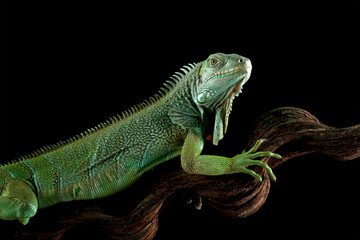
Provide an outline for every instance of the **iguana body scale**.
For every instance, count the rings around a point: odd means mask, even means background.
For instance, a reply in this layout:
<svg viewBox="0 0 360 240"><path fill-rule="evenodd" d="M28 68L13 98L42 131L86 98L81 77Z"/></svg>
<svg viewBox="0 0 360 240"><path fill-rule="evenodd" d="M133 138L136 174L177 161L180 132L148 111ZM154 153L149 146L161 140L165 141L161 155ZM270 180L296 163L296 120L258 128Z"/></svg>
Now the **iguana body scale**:
<svg viewBox="0 0 360 240"><path fill-rule="evenodd" d="M247 173L260 180L260 176L245 167L252 165L259 165L265 167L273 179L275 178L270 169L265 163L251 159L261 141L250 152L230 158L220 156L200 155L204 144L204 140L208 135L216 145L226 132L228 118L235 95L239 94L243 85L249 79L251 68L250 60L238 55L213 54L205 61L182 68L183 73L174 74L173 80L164 84L169 90L165 89L158 95L124 113L122 120L118 117L112 118L108 124L102 124L82 135L71 140L42 149L19 161L0 167L0 219L8 220L17 219L25 225L36 214L37 210L61 202L100 198L108 196L125 189L139 179L142 174L156 165L180 155L182 166L185 171L198 174L217 175L242 172ZM255 157L268 156L281 157L270 152L263 152Z"/></svg>

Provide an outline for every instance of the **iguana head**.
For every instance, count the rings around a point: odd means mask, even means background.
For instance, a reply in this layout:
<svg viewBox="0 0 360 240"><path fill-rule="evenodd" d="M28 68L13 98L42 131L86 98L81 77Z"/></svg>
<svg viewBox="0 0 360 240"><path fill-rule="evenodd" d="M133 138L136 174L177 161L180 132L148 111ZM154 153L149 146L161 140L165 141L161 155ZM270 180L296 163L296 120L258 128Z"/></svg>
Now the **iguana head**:
<svg viewBox="0 0 360 240"><path fill-rule="evenodd" d="M232 103L234 98L239 95L243 86L247 81L249 79L252 67L250 60L236 54L227 54L217 53L209 56L208 59L201 63L199 70L199 75L198 82L192 92L193 99L202 113L209 112L214 112L215 118L213 136L213 144L217 145L220 139L222 139L227 129L229 115L232 109Z"/></svg>

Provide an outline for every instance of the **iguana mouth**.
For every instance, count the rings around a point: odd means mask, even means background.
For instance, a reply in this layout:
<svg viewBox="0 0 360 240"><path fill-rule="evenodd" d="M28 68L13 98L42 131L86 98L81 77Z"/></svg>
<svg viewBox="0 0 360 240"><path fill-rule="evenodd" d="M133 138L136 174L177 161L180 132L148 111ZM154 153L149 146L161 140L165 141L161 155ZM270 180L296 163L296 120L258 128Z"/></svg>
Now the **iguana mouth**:
<svg viewBox="0 0 360 240"><path fill-rule="evenodd" d="M233 67L235 68L231 68L220 72L218 72L212 75L209 79L211 79L215 77L223 77L234 73L240 70L243 67Z"/></svg>

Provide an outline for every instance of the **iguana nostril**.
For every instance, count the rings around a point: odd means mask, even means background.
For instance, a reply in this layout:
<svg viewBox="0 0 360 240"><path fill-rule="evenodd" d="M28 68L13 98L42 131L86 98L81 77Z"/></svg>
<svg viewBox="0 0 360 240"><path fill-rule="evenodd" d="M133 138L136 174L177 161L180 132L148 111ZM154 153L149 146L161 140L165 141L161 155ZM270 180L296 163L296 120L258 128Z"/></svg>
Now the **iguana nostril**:
<svg viewBox="0 0 360 240"><path fill-rule="evenodd" d="M243 66L247 68L251 68L252 67L251 62L248 58L242 57L240 57L238 61L239 61L239 63L243 65Z"/></svg>

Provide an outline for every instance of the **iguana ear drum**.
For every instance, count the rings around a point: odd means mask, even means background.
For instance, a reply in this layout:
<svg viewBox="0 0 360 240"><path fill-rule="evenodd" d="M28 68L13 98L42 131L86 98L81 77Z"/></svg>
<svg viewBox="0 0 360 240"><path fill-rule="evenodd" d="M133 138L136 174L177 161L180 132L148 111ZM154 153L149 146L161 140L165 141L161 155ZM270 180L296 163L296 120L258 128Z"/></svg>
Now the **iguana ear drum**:
<svg viewBox="0 0 360 240"><path fill-rule="evenodd" d="M204 103L207 99L206 94L203 92L199 94L197 98L197 101L200 103Z"/></svg>
<svg viewBox="0 0 360 240"><path fill-rule="evenodd" d="M214 95L214 91L209 90L205 89L207 90L204 90L198 94L197 99L198 102L200 103L204 103L208 100Z"/></svg>

